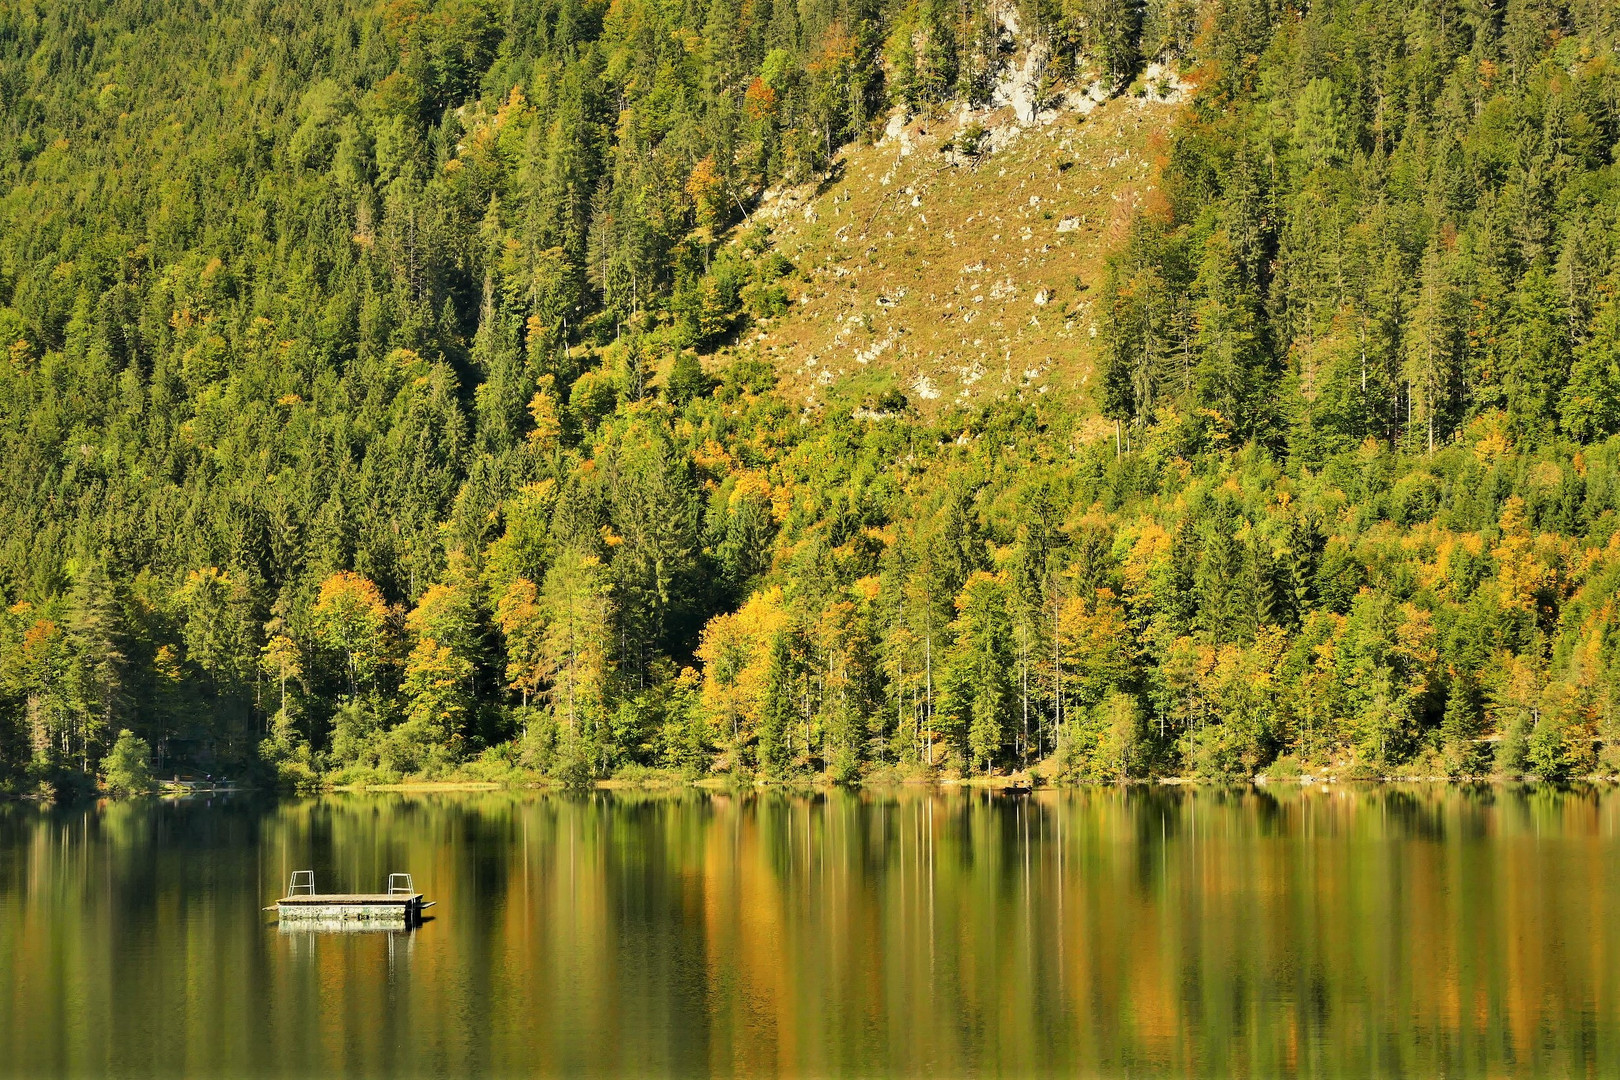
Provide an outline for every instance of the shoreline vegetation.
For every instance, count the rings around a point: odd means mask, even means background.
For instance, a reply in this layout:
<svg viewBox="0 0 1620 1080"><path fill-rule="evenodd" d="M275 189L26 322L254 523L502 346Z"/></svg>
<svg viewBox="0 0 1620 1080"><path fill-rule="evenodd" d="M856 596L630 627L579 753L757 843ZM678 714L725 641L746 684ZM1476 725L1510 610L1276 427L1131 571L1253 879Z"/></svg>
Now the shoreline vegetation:
<svg viewBox="0 0 1620 1080"><path fill-rule="evenodd" d="M1017 776L999 776L875 778L847 786L827 776L789 780L771 780L711 777L695 779L679 776L626 779L613 778L591 781L586 790L658 791L691 788L712 791L823 791L835 789L882 790L919 787L1003 792L1069 791L1114 786L1292 786L1442 784L1468 786L1534 783L1581 784L1620 784L1620 774L1571 777L1558 781L1540 781L1532 776L1489 775L1473 777L1419 774L1351 777L1326 773L1276 777L1262 773L1246 780L1161 777L1130 780L1058 783ZM387 792L407 793L521 790L570 790L561 782L544 778L510 781L411 781L338 785L317 789L313 794Z"/></svg>
<svg viewBox="0 0 1620 1080"><path fill-rule="evenodd" d="M720 793L861 790L877 791L924 788L1022 794L1069 791L1107 787L1326 787L1346 784L1372 786L1426 785L1495 786L1547 783L1567 785L1620 783L1620 774L1594 774L1543 781L1531 774L1460 776L1429 772L1410 766L1388 776L1333 769L1302 770L1291 762L1250 777L1163 776L1068 782L1051 780L1037 769L1004 775L953 775L936 772L887 769L849 783L828 775L769 778L742 775L694 776L671 770L633 769L624 774L574 784L543 775L510 775L499 778L383 779L325 783L294 789L227 782L214 786L185 786L160 780L144 791L116 791L106 787L86 797L154 796L171 799L221 795L274 793L302 796L338 794L416 794L512 791L582 792L587 791L657 792L692 789ZM52 794L9 795L19 801L52 800Z"/></svg>
<svg viewBox="0 0 1620 1080"><path fill-rule="evenodd" d="M570 787L638 774L859 780L929 768L971 778L1040 772L1044 783L1233 779L1330 766L1341 777L1526 775L1553 781L1620 770L1620 12L1611 0L1527 0L1469 8L1387 1L1144 0L652 4L649 0L266 0L246 6L155 0L0 4L0 792L131 795L181 775L297 790L396 779L547 777ZM1084 274L1039 270L1083 227L1077 165L1059 140L1040 196L996 156L1049 113L1081 125L1150 98L1177 116L1112 198L1106 266ZM932 174L1006 181L963 218L849 162L852 145L911 153L908 129L928 127ZM793 211L843 222L814 259L766 212L784 191L825 189L835 178L887 191L863 223L833 195ZM925 367L881 313L903 302L938 313L972 350ZM820 355L764 353L757 332L791 308L842 327ZM1025 252L906 255L907 228L952 235L978 216ZM1062 356L1014 355L1014 328L1063 326ZM838 307L881 269L905 278L866 309ZM861 239L868 228L896 234L888 268Z"/></svg>

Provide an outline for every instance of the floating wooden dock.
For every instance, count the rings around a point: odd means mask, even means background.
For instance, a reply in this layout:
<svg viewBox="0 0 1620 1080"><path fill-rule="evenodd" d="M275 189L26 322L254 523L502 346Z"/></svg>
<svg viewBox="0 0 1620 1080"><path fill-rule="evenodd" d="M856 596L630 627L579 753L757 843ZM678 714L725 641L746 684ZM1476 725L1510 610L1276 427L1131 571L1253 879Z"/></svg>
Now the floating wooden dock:
<svg viewBox="0 0 1620 1080"><path fill-rule="evenodd" d="M297 871L292 874L287 894L273 905L283 923L296 921L318 924L344 923L411 928L421 923L424 910L434 903L425 901L422 893L415 891L410 874L390 874L385 893L322 894L315 892L313 871Z"/></svg>

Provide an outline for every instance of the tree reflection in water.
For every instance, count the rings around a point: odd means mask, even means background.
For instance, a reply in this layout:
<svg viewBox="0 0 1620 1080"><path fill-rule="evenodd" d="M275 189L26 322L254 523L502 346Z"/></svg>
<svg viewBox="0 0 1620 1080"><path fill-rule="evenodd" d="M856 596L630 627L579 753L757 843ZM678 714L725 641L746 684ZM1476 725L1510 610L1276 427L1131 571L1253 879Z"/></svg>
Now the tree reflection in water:
<svg viewBox="0 0 1620 1080"><path fill-rule="evenodd" d="M0 1074L434 1074L438 1075L965 1074L1328 1076L1620 1073L1620 1007L1614 996L1620 904L1619 797L1611 788L1275 787L1264 788L1105 787L1016 798L918 788L863 792L338 795L314 800L115 804L67 810L0 806ZM404 869L440 904L414 933L284 934L261 908L300 867L337 890L366 888Z"/></svg>

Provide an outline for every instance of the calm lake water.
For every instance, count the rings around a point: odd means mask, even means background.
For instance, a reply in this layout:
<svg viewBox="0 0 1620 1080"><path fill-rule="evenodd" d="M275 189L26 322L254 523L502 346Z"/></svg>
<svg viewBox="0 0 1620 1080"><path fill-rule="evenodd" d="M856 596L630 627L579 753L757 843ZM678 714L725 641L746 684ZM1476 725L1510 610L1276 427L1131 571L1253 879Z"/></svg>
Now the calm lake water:
<svg viewBox="0 0 1620 1080"><path fill-rule="evenodd" d="M1103 789L1015 798L920 790L792 795L477 793L121 804L67 811L0 805L0 1074L28 1076L588 1075L1555 1076L1620 1076L1620 793L1613 789L1271 788L1267 790ZM375 889L389 871L410 870L437 916L413 933L284 933L263 908L301 868L313 868L323 891Z"/></svg>

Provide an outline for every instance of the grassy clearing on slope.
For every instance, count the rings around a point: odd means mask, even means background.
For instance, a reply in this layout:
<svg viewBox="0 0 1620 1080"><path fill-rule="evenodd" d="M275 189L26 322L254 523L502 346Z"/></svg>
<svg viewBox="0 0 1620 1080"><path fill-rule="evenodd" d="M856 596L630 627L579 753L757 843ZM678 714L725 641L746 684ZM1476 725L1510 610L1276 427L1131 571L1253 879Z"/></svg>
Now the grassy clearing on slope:
<svg viewBox="0 0 1620 1080"><path fill-rule="evenodd" d="M796 265L789 313L754 327L730 352L770 360L779 372L784 392L809 404L869 405L894 388L923 410L1011 392L1079 395L1093 371L1095 332L1089 291L1098 282L1108 245L1122 234L1133 208L1153 188L1161 149L1178 105L1149 96L1117 98L1089 112L1066 111L1023 127L1007 108L892 126L881 142L846 149L828 180L769 195L756 217L773 225L776 247ZM949 149L973 128L983 128L985 151L974 160Z"/></svg>

